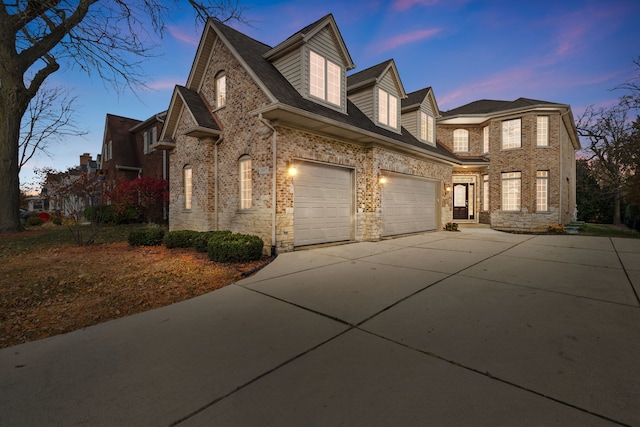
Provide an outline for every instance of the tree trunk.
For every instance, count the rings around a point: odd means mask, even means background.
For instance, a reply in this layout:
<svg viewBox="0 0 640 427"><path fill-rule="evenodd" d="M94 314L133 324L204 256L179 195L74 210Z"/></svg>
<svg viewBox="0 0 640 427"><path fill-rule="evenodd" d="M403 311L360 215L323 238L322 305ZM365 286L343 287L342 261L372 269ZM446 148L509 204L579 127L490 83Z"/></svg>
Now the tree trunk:
<svg viewBox="0 0 640 427"><path fill-rule="evenodd" d="M614 193L614 207L613 224L616 225L620 225L621 223L621 197L620 190L618 187Z"/></svg>
<svg viewBox="0 0 640 427"><path fill-rule="evenodd" d="M18 149L21 119L28 102L21 100L15 87L11 88L11 82L2 81L0 89L0 234L17 232L22 230L19 214L20 195L20 187L18 169Z"/></svg>

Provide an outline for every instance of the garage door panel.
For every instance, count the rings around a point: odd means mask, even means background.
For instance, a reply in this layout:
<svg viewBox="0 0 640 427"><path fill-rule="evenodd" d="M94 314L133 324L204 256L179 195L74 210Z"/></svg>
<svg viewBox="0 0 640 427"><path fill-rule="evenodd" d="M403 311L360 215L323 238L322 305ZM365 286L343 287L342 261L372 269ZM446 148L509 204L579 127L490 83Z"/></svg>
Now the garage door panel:
<svg viewBox="0 0 640 427"><path fill-rule="evenodd" d="M436 228L436 183L415 177L392 175L382 189L382 215L383 235L393 235L432 230Z"/></svg>
<svg viewBox="0 0 640 427"><path fill-rule="evenodd" d="M294 179L294 244L298 246L346 240L351 239L352 186L351 169L308 163L302 163L298 168L298 173Z"/></svg>

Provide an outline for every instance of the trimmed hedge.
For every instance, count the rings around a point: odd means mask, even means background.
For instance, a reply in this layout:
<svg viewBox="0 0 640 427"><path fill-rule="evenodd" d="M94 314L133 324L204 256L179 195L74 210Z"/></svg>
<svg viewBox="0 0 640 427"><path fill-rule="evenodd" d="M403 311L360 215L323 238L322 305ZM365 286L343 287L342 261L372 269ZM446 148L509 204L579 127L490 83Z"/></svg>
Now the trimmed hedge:
<svg viewBox="0 0 640 427"><path fill-rule="evenodd" d="M162 244L165 232L163 228L150 228L146 229L136 230L129 233L128 239L128 243L133 246L157 246Z"/></svg>
<svg viewBox="0 0 640 427"><path fill-rule="evenodd" d="M199 252L208 252L208 245L211 238L215 238L222 235L229 235L232 233L227 230L222 230L220 231L212 231L202 232L194 239L193 244L194 248Z"/></svg>
<svg viewBox="0 0 640 427"><path fill-rule="evenodd" d="M176 231L172 231L165 233L163 241L164 245L169 249L174 248L186 248L193 247L195 239L202 233L197 231L191 230L178 230Z"/></svg>
<svg viewBox="0 0 640 427"><path fill-rule="evenodd" d="M141 215L136 206L127 206L122 212L116 213L112 205L98 205L96 206L92 206L86 207L83 213L84 217L89 221L97 223L104 223L125 224L138 222L141 219Z"/></svg>
<svg viewBox="0 0 640 427"><path fill-rule="evenodd" d="M261 258L264 244L260 237L252 235L224 233L219 233L210 238L208 244L208 253L209 259L215 262L245 262L257 260Z"/></svg>

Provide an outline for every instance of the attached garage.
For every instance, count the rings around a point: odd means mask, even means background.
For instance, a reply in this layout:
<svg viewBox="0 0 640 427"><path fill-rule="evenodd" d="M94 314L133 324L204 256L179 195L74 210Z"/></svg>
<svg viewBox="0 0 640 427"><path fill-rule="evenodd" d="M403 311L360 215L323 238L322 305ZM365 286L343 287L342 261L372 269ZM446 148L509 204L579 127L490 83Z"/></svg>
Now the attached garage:
<svg viewBox="0 0 640 427"><path fill-rule="evenodd" d="M382 220L382 236L388 236L432 230L436 229L437 216L436 211L436 194L437 182L414 176L395 174L388 174L382 188L381 202Z"/></svg>
<svg viewBox="0 0 640 427"><path fill-rule="evenodd" d="M352 169L308 162L303 162L297 165L297 173L293 179L294 189L294 245L298 246L352 240L353 183Z"/></svg>

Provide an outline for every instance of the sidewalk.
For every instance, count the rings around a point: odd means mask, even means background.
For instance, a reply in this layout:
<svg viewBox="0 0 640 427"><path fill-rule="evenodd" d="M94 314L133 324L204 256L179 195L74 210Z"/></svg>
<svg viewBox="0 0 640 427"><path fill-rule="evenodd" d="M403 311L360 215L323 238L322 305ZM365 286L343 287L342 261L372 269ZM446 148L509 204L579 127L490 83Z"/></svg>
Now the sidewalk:
<svg viewBox="0 0 640 427"><path fill-rule="evenodd" d="M241 282L192 300L40 341L0 350L0 426L58 425L319 425L539 425L577 426L640 425L640 240L569 236L512 235L485 229L464 229L460 232L435 232L389 240L334 246L283 254L263 270Z"/></svg>

